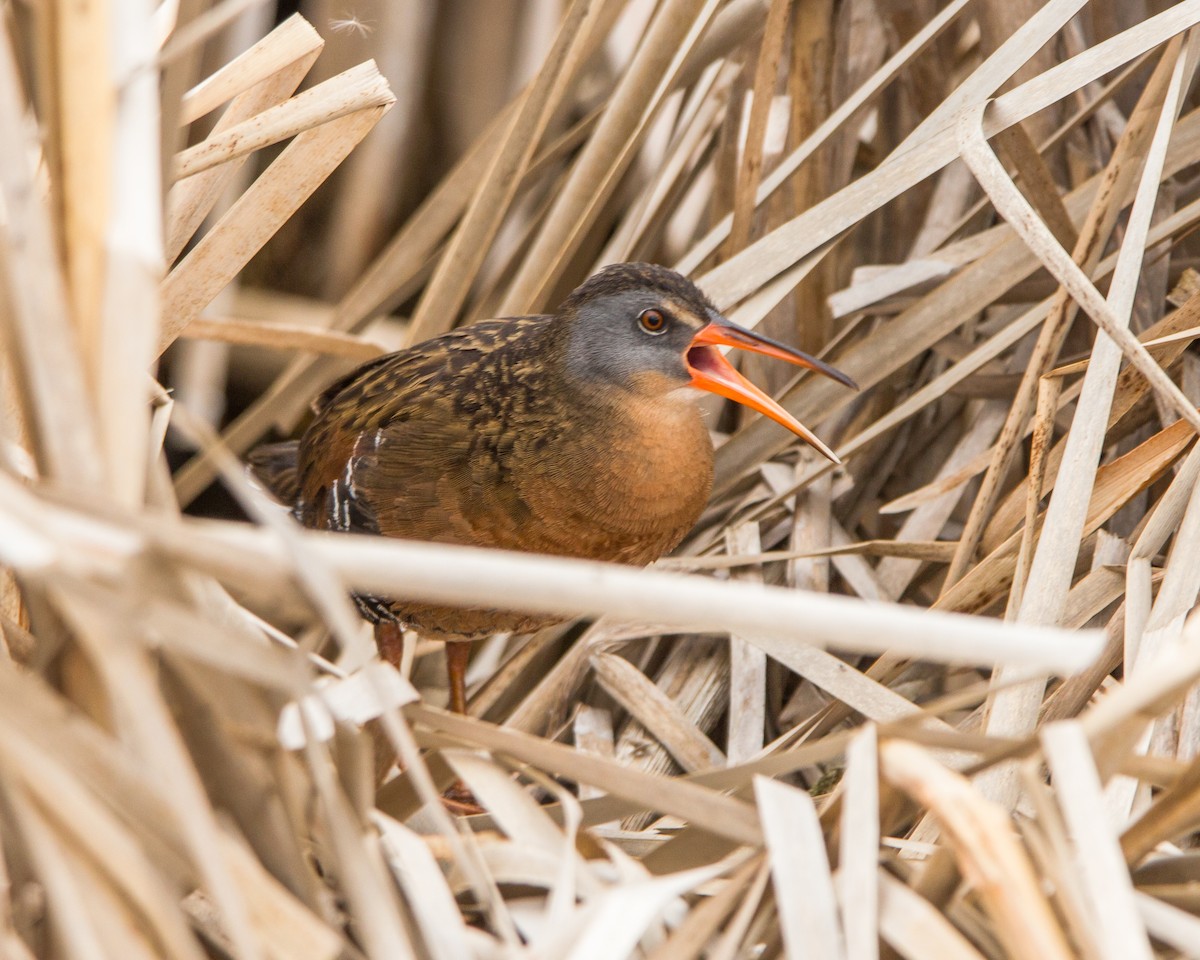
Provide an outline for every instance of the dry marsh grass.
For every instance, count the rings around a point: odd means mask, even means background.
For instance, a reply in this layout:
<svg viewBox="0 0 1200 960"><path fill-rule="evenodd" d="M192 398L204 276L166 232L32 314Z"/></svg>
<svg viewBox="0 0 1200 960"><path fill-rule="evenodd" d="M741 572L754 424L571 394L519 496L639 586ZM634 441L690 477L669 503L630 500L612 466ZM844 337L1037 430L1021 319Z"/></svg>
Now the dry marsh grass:
<svg viewBox="0 0 1200 960"><path fill-rule="evenodd" d="M279 23L263 3L126 1L0 5L0 955L16 958L759 958L1200 958L1200 619L1189 616L1200 592L1200 396L1198 255L1200 0L803 0L364 0L351 6L313 0ZM711 508L677 553L649 571L301 531L245 477L239 457L265 436L296 430L315 391L353 364L477 318L543 310L603 262L648 258L687 271L732 318L825 356L861 383L860 393L759 363L747 371L839 452L836 469L773 424L712 401L718 468ZM346 594L351 589L571 615L569 625L477 645L468 717L445 712L440 646L417 641L401 671L381 663ZM486 812L454 819L437 798L461 778ZM386 740L401 767L376 791L372 747ZM188 509L216 483L242 515Z"/></svg>

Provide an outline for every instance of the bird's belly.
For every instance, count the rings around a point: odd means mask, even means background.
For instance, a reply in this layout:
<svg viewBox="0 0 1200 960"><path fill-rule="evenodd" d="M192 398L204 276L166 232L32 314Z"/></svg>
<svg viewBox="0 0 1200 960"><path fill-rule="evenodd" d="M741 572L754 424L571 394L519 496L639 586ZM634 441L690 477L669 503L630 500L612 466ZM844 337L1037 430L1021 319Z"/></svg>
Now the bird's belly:
<svg viewBox="0 0 1200 960"><path fill-rule="evenodd" d="M706 505L711 488L713 454L708 433L693 407L686 418L661 417L607 431L592 428L579 434L553 437L552 441L522 449L517 442L512 457L503 461L488 459L457 474L453 487L454 523L439 524L435 532L420 525L430 515L415 513L399 502L389 511L388 535L637 565L648 564L673 549L693 526ZM425 633L447 639L471 639L502 631L525 632L559 621L561 617L497 610L379 599L380 612ZM468 474L486 482L464 483Z"/></svg>
<svg viewBox="0 0 1200 960"><path fill-rule="evenodd" d="M711 487L712 463L711 447L705 432L703 446L691 451L690 468L683 476L655 457L627 457L583 471L572 465L518 479L523 499L533 507L521 521L514 523L512 513L493 513L476 531L475 543L505 549L639 565L648 564L673 549L693 526L705 506ZM562 617L505 610L446 606L408 601L391 604L394 616L423 633L446 639L474 639L498 632L528 632L560 621Z"/></svg>

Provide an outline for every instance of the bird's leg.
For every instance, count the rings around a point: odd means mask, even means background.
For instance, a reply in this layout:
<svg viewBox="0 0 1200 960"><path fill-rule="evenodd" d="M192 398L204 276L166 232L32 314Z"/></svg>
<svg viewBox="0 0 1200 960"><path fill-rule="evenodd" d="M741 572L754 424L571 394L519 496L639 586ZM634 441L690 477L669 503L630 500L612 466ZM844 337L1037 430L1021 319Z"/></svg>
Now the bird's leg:
<svg viewBox="0 0 1200 960"><path fill-rule="evenodd" d="M445 644L450 691L450 709L457 713L466 715L465 677L470 651L470 642L452 641ZM383 622L375 624L375 637L380 657L400 669L404 650L404 633L399 624ZM394 750L377 722L372 721L369 727L376 753L376 785L381 785L395 761ZM483 812L470 790L460 781L456 781L444 793L442 802L453 814L468 815Z"/></svg>
<svg viewBox="0 0 1200 960"><path fill-rule="evenodd" d="M404 635L402 627L394 622L377 622L374 626L374 634L379 656L400 671L404 650ZM376 787L381 785L396 762L396 754L379 721L373 720L366 726L374 747Z"/></svg>
<svg viewBox="0 0 1200 960"><path fill-rule="evenodd" d="M449 641L444 644L450 693L449 704L450 710L461 715L467 715L466 688L466 674L470 652L470 643L463 641ZM484 812L471 791L462 780L457 780L443 794L443 804L453 813L460 815L468 815Z"/></svg>
<svg viewBox="0 0 1200 960"><path fill-rule="evenodd" d="M379 622L374 625L374 633L379 655L387 662L400 669L403 657L404 647L404 635L402 627L394 622Z"/></svg>
<svg viewBox="0 0 1200 960"><path fill-rule="evenodd" d="M449 684L449 706L451 711L463 715L467 714L466 689L466 674L470 653L470 643L463 641L450 641L445 644L445 652Z"/></svg>

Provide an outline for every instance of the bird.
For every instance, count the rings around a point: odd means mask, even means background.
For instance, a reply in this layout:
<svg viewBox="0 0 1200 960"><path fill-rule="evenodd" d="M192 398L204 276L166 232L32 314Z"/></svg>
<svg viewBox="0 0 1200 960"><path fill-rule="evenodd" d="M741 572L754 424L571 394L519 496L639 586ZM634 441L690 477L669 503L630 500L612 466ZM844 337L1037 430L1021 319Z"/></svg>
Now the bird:
<svg viewBox="0 0 1200 960"><path fill-rule="evenodd" d="M554 313L478 321L416 345L369 361L332 384L312 402L313 417L299 439L261 446L248 456L251 473L309 528L514 550L645 566L672 550L695 524L710 497L714 457L712 441L697 400L709 391L764 413L836 463L839 458L817 436L732 366L719 348L726 345L788 362L857 388L851 377L813 356L727 320L691 280L661 265L626 262L607 266L570 293ZM466 713L465 677L471 642L502 632L526 633L562 620L549 616L355 594L362 616L374 624L380 656L397 665L402 653L402 629L445 642L451 711Z"/></svg>

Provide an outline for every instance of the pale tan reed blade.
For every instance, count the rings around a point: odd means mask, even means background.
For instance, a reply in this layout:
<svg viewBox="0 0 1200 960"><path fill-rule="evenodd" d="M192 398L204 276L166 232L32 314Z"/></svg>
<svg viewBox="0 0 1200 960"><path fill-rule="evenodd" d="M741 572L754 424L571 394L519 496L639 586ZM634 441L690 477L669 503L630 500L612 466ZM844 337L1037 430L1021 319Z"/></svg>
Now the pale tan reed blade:
<svg viewBox="0 0 1200 960"><path fill-rule="evenodd" d="M880 745L880 764L883 777L930 808L938 818L966 881L976 888L995 925L995 933L1011 956L1023 958L1068 958L1072 956L1065 937L1039 884L1027 855L1017 843L1005 811L974 790L966 779L945 769L919 747L891 739Z"/></svg>
<svg viewBox="0 0 1200 960"><path fill-rule="evenodd" d="M953 120L947 115L938 129L928 134L927 138L836 195L763 238L704 279L719 304L735 302L903 191L938 170L955 156ZM987 130L988 136L1022 120L1093 79L1195 24L1200 18L1200 5L1186 0L1107 43L1098 44L1072 62L1067 62L997 99L994 118ZM1053 9L1060 26L1071 13L1064 4Z"/></svg>
<svg viewBox="0 0 1200 960"><path fill-rule="evenodd" d="M1011 235L1004 243L919 300L874 335L872 339L839 355L836 362L862 385L878 383L961 326L962 318L988 306L1036 268L1036 259ZM753 423L741 429L717 451L716 492L726 493L753 464L778 453L789 441L761 423ZM799 418L808 422L849 402L845 394L822 382L802 381L782 398L783 405ZM963 376L992 353L990 348L1004 349L1040 321L1048 304L1040 305L1021 317L1020 322L1001 331L991 345L980 346L952 372ZM901 422L915 411L917 397L926 400L937 396L957 379L948 371L944 379L924 388L879 423ZM1078 191L1077 199L1084 199L1085 191ZM1181 210L1180 219L1188 219Z"/></svg>
<svg viewBox="0 0 1200 960"><path fill-rule="evenodd" d="M750 91L751 106L733 200L733 218L725 253L732 256L750 240L756 195L763 175L764 138L774 99L773 95L783 51L789 7L787 0L772 0L763 27L763 37L757 55L753 85Z"/></svg>
<svg viewBox="0 0 1200 960"><path fill-rule="evenodd" d="M1139 668L1144 637L1148 630L1161 631L1184 614L1193 601L1186 596L1192 578L1186 564L1170 564L1172 590L1159 593L1159 601L1155 601L1152 594L1154 572L1152 558L1160 552L1171 535L1179 530L1186 516L1191 516L1186 538L1180 536L1181 557L1186 544L1194 538L1195 511L1190 507L1196 498L1197 481L1200 477L1200 449L1194 447L1134 542L1126 565L1125 586L1126 617L1123 654L1132 671Z"/></svg>
<svg viewBox="0 0 1200 960"><path fill-rule="evenodd" d="M840 925L833 880L826 852L820 821L812 800L807 794L772 780L757 777L754 783L755 797L763 823L775 894L776 909L780 915L782 935L789 957L799 957L809 950L831 960L843 960L846 956L845 935Z"/></svg>
<svg viewBox="0 0 1200 960"><path fill-rule="evenodd" d="M100 260L99 289L90 291L72 285L72 294L96 298L97 316L76 310L75 322L95 321L95 331L82 330L81 345L90 376L100 428L101 451L113 496L121 503L133 507L144 501L151 433L143 375L152 362L161 319L158 289L164 269L162 207L159 196L146 190L146 180L155 177L160 166L158 116L160 91L154 75L141 67L154 56L155 44L149 21L153 4L144 0L123 9L124 21L111 29L110 67L115 75L128 78L111 89L115 97L111 118L111 180L106 189L88 188L87 205L98 204L83 219L99 215L104 204L112 205L102 224L102 248L95 252ZM102 154L107 136L98 134L91 147ZM105 160L94 153L86 162L104 168ZM97 86L107 87L106 76L92 77ZM71 219L70 198L64 196L67 218ZM68 277L73 266L68 250ZM83 179L97 176L95 167Z"/></svg>
<svg viewBox="0 0 1200 960"><path fill-rule="evenodd" d="M870 103L900 72L947 28L951 25L970 4L972 0L956 0L937 14L884 64L872 76L869 81L859 88L818 126L816 130L767 176L755 195L755 206L762 205L823 144ZM676 265L682 272L691 273L705 260L728 235L732 222L731 214L725 218Z"/></svg>
<svg viewBox="0 0 1200 960"><path fill-rule="evenodd" d="M1195 916L1185 911L1146 894L1139 892L1135 894L1139 910L1148 928L1156 938L1180 951L1183 956L1196 957L1198 952L1196 945L1200 940L1200 924Z"/></svg>
<svg viewBox="0 0 1200 960"><path fill-rule="evenodd" d="M229 318L219 320L201 318L192 321L181 334L182 338L204 339L236 344L261 346L287 352L312 352L361 362L373 359L387 351L382 345L358 336L275 323L265 323Z"/></svg>
<svg viewBox="0 0 1200 960"><path fill-rule="evenodd" d="M979 166L973 172L994 191L989 195L1043 262L1126 357L1177 412L1194 427L1200 430L1200 416L1193 405L1124 325L1121 320L1032 210L1008 177L981 135L983 107L975 117L964 113L961 131L964 141L964 155L978 160ZM1174 97L1170 100L1171 112L1164 111L1159 129L1164 135L1157 140L1164 155L1181 91L1182 73L1177 70L1174 80ZM1159 166L1151 168L1155 175L1143 179L1143 185L1157 190L1162 158ZM1144 232L1141 246L1125 258L1125 263L1144 250ZM1141 205L1147 230L1149 225L1149 213L1144 200Z"/></svg>
<svg viewBox="0 0 1200 960"><path fill-rule="evenodd" d="M1065 481L1057 487L1047 510L1046 523L1030 568L1030 589L1025 592L1017 619L1022 622L1057 623L1066 595L1098 463L1122 352L1155 389L1166 395L1192 427L1200 423L1196 409L1127 329L1153 209L1153 202L1172 129L1180 108L1180 99L1196 66L1191 42L1185 47L1174 41L1164 54L1164 64L1171 64L1170 77L1131 213L1128 241L1121 250L1107 301L1103 300L1093 286L1042 225L1020 221L1022 203L1010 186L993 179L985 185L996 204L1027 242L1036 243L1039 257L1111 339L1099 338L1083 386L1077 414L1082 420L1068 437L1064 457ZM1024 734L1034 727L1040 695L1035 682L1000 695L992 705L988 729L1000 735ZM986 144L974 139L968 161L978 177L988 165ZM1015 802L1015 782L1001 778L992 783L990 794L1011 805Z"/></svg>
<svg viewBox="0 0 1200 960"><path fill-rule="evenodd" d="M1002 436L992 454L992 459L960 541L959 551L947 574L948 584L957 581L966 569L970 556L978 546L984 525L995 506L1002 476L1011 466L1018 438L1023 432L1039 379L1055 360L1078 308L1064 288L1056 292L1049 317L1044 324L1022 379L1017 401L1011 407ZM1092 205L1075 242L1072 256L1089 275L1100 259L1125 197L1132 188L1139 165L1135 158L1140 158L1153 131L1153 106L1170 74L1161 64L1152 83L1148 84L1103 174Z"/></svg>
<svg viewBox="0 0 1200 960"><path fill-rule="evenodd" d="M468 931L437 861L422 837L384 814L376 812L372 818L381 831L383 848L388 864L398 881L417 906L413 915L424 936L424 944L436 960L454 960L468 951Z"/></svg>
<svg viewBox="0 0 1200 960"><path fill-rule="evenodd" d="M118 609L103 606L103 599L78 594L55 597L60 614L73 626L91 662L96 664L98 686L93 695L120 688L123 694L112 718L136 761L150 765L173 786L167 800L178 823L187 855L204 884L220 916L221 923L235 948L253 957L262 955L260 936L251 919L246 898L238 891L231 863L220 853L220 828L216 814L206 799L199 773L191 763L181 733L169 720L169 708L155 682L154 672L143 648L123 644Z"/></svg>
<svg viewBox="0 0 1200 960"><path fill-rule="evenodd" d="M117 869L116 884L128 899L127 910L140 912L146 917L153 932L171 956L193 958L200 956L173 904L156 883L155 870L143 851L123 828L117 817L93 796L61 765L9 724L5 737L3 762L6 777L33 806L48 817L47 827L60 834L60 841L77 856L88 856ZM75 814L67 819L59 818L57 803L68 803Z"/></svg>
<svg viewBox="0 0 1200 960"><path fill-rule="evenodd" d="M294 15L285 20L264 37L258 40L245 52L207 77L182 96L180 123L189 124L243 93L269 79L295 62L298 54L303 58L320 51L324 44L322 38L302 16Z"/></svg>
<svg viewBox="0 0 1200 960"><path fill-rule="evenodd" d="M622 658L608 654L594 654L591 659L591 665L600 684L662 743L685 771L690 772L724 765L726 758L705 734L693 725L679 707L639 671Z"/></svg>
<svg viewBox="0 0 1200 960"><path fill-rule="evenodd" d="M320 124L330 122L358 111L389 104L394 99L388 86L374 63L362 63L281 103L270 106L249 118L225 127L202 142L183 151L174 158L173 177L182 180L299 134Z"/></svg>
<svg viewBox="0 0 1200 960"><path fill-rule="evenodd" d="M530 248L499 310L506 315L525 313L543 306L548 290L566 268L566 258L578 248L583 228L595 215L599 205L617 185L617 175L631 159L634 147L648 120L663 100L692 45L696 42L719 5L709 0L669 0L654 16L634 58L625 71L605 113L546 216L546 224Z"/></svg>
<svg viewBox="0 0 1200 960"><path fill-rule="evenodd" d="M881 898L879 923L882 933L889 944L908 960L922 960L930 954L952 960L982 960L983 956L968 939L924 898L885 871L880 869Z"/></svg>
<svg viewBox="0 0 1200 960"><path fill-rule="evenodd" d="M391 591L449 603L467 597L486 603L563 614L605 611L615 616L671 624L680 629L734 630L768 649L799 640L812 645L848 648L877 654L887 650L919 658L990 664L998 661L1069 671L1082 668L1100 651L1100 636L1033 627L1018 629L989 621L911 612L902 607L863 603L831 596L797 595L776 589L739 584L722 584L665 573L630 571L615 565L572 560L552 561L514 553L429 544L391 542L364 536L305 533L301 537L355 589L370 592ZM148 531L158 548L218 573L223 565L254 581L277 578L269 570L284 563L277 546L266 537L233 524L195 526L185 537L169 530ZM223 562L215 558L231 550L237 554Z"/></svg>
<svg viewBox="0 0 1200 960"><path fill-rule="evenodd" d="M1200 453L1199 94L1200 0L925 0L921 3L763 0L557 0L434 4L424 0L306 0L301 17L261 0L69 1L7 5L0 35L0 954L17 960L385 957L724 960L779 956L861 960L1158 960L1197 955L1200 805ZM715 447L714 496L676 549L646 570L547 556L302 529L295 502L275 503L240 460L262 441L282 498L314 398L356 366L476 320L554 307L601 265L622 259L679 265L730 319L845 370L860 390L748 354L730 356L842 461L830 463L776 423L710 395L699 406ZM468 714L447 713L444 645L418 632L381 630L386 664L352 601L360 595L539 613L560 621L530 636L497 634L470 647ZM604 467L625 478L612 495L654 499L673 491L622 472L633 448L614 445ZM537 512L524 489L480 479L463 518L488 496ZM477 443L505 442L508 420L472 424ZM432 453L409 445L406 469Z"/></svg>
<svg viewBox="0 0 1200 960"><path fill-rule="evenodd" d="M589 5L583 0L574 0L563 19L556 40L536 78L525 93L479 187L441 257L412 318L408 342L417 343L448 328L469 293L470 286L512 202L523 175L532 160L554 111L559 108L587 37Z"/></svg>
<svg viewBox="0 0 1200 960"><path fill-rule="evenodd" d="M264 110L281 102L293 93L320 53L322 40L302 18L295 16L284 22L240 57L183 97L184 123L197 119L218 106L226 95L232 95L232 102L214 126L214 134L256 116ZM240 164L230 164L172 185L168 196L165 259L172 264L218 199L221 192L237 173ZM262 77L263 68L273 69L271 74Z"/></svg>
<svg viewBox="0 0 1200 960"><path fill-rule="evenodd" d="M1095 944L1101 956L1115 960L1119 957L1147 959L1152 957L1151 945L1134 900L1133 884L1124 868L1124 859L1112 824L1105 811L1100 778L1091 755L1087 738L1078 722L1066 721L1046 726L1040 734L1048 766L1056 786L1056 796L1073 845L1081 882L1097 929Z"/></svg>
<svg viewBox="0 0 1200 960"><path fill-rule="evenodd" d="M158 350L162 352L203 309L295 209L318 186L387 111L386 85L377 90L386 103L363 109L299 134L261 178L245 192L205 237L169 274L163 285L163 321ZM236 245L225 238L237 236Z"/></svg>
<svg viewBox="0 0 1200 960"><path fill-rule="evenodd" d="M880 888L880 874L877 863L880 838L880 801L877 727L869 724L857 733L847 750L847 770L842 782L844 788L839 838L838 868L836 879L846 944L846 960L878 960L881 919L881 897L887 896Z"/></svg>
<svg viewBox="0 0 1200 960"><path fill-rule="evenodd" d="M745 761L762 749L764 736L767 657L763 650L736 634L730 637L730 674L728 744L727 751L731 762ZM753 523L726 529L726 551L731 554L760 552L761 548L758 526ZM753 568L738 570L733 576L748 583L762 583L761 571Z"/></svg>
<svg viewBox="0 0 1200 960"><path fill-rule="evenodd" d="M569 748L523 734L480 725L478 721L420 706L407 709L406 713L413 722L455 735L474 730L473 736L483 745L551 771L585 781L627 798L643 809L677 813L708 830L741 843L759 844L762 836L753 807L746 803L682 781L643 774L594 757L579 757Z"/></svg>
<svg viewBox="0 0 1200 960"><path fill-rule="evenodd" d="M105 483L105 468L101 459L98 427L90 403L80 338L71 321L66 277L61 268L49 206L39 190L32 161L37 155L35 131L22 109L20 79L7 32L0 36L0 187L3 191L5 217L0 243L7 280L4 286L8 306L3 327L7 356L21 359L11 368L37 466L44 475L66 485L97 489Z"/></svg>

